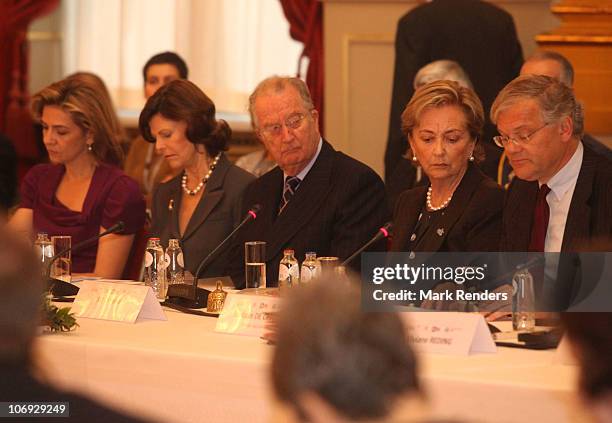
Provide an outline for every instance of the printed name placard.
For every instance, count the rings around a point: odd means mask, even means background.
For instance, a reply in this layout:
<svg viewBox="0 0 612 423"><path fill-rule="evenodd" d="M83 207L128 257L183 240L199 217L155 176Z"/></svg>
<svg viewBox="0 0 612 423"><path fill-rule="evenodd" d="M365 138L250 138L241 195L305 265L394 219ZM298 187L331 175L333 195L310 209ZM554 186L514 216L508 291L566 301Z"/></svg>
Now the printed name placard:
<svg viewBox="0 0 612 423"><path fill-rule="evenodd" d="M72 309L77 317L81 317L133 323L144 319L167 320L159 302L150 287L142 285L96 281L89 281L82 284L73 304Z"/></svg>
<svg viewBox="0 0 612 423"><path fill-rule="evenodd" d="M465 355L481 353L496 353L496 347L483 316L477 313L431 312L408 312L400 313L408 329L408 338L411 345L419 351L429 353L437 353L453 355Z"/></svg>
<svg viewBox="0 0 612 423"><path fill-rule="evenodd" d="M215 331L217 332L260 337L266 331L265 326L270 317L269 313L278 311L281 299L280 297L265 295L238 293L229 293L222 311L216 325Z"/></svg>

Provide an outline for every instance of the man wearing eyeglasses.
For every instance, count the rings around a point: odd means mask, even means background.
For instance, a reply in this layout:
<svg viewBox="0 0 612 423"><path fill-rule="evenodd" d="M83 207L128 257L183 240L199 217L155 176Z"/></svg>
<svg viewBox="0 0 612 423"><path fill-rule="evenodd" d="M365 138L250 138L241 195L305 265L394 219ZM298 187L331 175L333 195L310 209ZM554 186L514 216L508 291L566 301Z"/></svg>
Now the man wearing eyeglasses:
<svg viewBox="0 0 612 423"><path fill-rule="evenodd" d="M583 109L568 86L552 77L527 75L514 79L499 94L492 105L491 118L496 125L500 135L494 138L497 145L503 148L516 175L509 188L504 213L501 247L502 251L535 251L546 252L575 251L595 240L609 240L612 232L612 162L598 154L580 141L583 133Z"/></svg>
<svg viewBox="0 0 612 423"><path fill-rule="evenodd" d="M387 207L383 182L375 172L364 164L334 149L319 133L318 116L305 83L298 78L272 77L261 82L250 97L249 108L255 132L279 166L254 181L247 189L243 201L245 211L254 204L262 204L262 209L255 221L244 227L234 246L234 257L228 270L237 288L244 288L244 241L266 241L266 278L268 287L277 286L279 265L285 248L294 249L297 260L301 262L307 252L316 252L318 256L336 256L342 261L367 242L390 217ZM384 242L378 244L374 249L384 250ZM352 264L359 270L359 260Z"/></svg>

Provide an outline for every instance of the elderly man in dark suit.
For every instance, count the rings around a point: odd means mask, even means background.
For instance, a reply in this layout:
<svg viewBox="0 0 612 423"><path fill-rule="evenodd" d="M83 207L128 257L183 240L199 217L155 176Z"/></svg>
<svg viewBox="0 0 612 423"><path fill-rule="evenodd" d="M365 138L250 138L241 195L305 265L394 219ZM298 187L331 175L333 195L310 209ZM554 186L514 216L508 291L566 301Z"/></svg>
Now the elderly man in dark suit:
<svg viewBox="0 0 612 423"><path fill-rule="evenodd" d="M293 249L298 260L303 260L305 253L311 251L321 256L338 256L342 261L367 242L390 217L386 202L384 186L379 176L367 166L336 150L320 136L318 125L318 112L314 108L308 89L300 78L272 77L261 82L250 97L250 112L256 133L279 166L254 181L247 189L243 201L245 208L257 203L264 206L257 219L243 230L237 238L230 273L237 287L244 287L244 241L266 241L266 274L268 286L277 286L279 265L285 248Z"/></svg>
<svg viewBox="0 0 612 423"><path fill-rule="evenodd" d="M491 118L496 124L500 134L494 141L504 148L516 176L509 187L504 213L501 246L503 251L565 252L578 251L581 247L595 240L610 239L612 232L612 162L594 151L581 141L583 130L583 111L572 90L565 84L551 77L526 75L515 79L501 91L492 106Z"/></svg>
<svg viewBox="0 0 612 423"><path fill-rule="evenodd" d="M435 60L445 59L457 61L467 73L487 113L494 98L501 88L517 75L523 61L522 51L511 15L495 5L479 0L434 0L414 8L401 18L398 23L395 44L395 63L392 98L385 161L385 181L389 181L408 145L401 131L400 116L414 92L412 84L417 71L425 65ZM480 165L488 175L495 179L500 150L490 143L490 138L494 133L494 129L488 122L484 130L484 143L487 157L485 166Z"/></svg>

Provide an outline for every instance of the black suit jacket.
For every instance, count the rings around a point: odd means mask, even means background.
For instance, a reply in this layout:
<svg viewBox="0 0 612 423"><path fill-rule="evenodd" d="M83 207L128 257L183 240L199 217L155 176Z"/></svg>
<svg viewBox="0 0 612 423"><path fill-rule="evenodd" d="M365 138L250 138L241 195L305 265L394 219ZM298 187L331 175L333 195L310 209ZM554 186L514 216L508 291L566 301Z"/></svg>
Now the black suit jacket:
<svg viewBox="0 0 612 423"><path fill-rule="evenodd" d="M494 99L500 90L511 80L518 75L523 62L522 52L511 15L494 5L478 0L435 0L412 9L398 21L395 44L395 62L393 88L387 145L385 156L385 181L389 180L395 166L407 149L407 143L401 132L401 114L414 92L413 81L418 69L435 60L446 59L457 61L468 74L484 106L486 117ZM487 151L490 162L495 163L501 153L492 146ZM493 134L495 129L490 125L486 125L484 134ZM483 140L485 144L491 142L488 136ZM484 166L489 167L495 171L495 166Z"/></svg>
<svg viewBox="0 0 612 423"><path fill-rule="evenodd" d="M372 169L340 152L335 151L329 143L323 140L323 146L317 159L292 198L280 215L278 213L284 182L283 170L276 168L257 179L247 188L243 204L248 207L259 202L263 207L257 219L242 230L235 244L229 271L237 287L244 287L244 241L266 241L266 270L267 286L276 286L278 282L278 268L285 248L294 249L296 258L301 262L306 252L313 251L319 256L338 256L342 261L367 242L390 217L386 202L384 186L381 179ZM377 247L384 250L384 242ZM355 267L360 266L357 260Z"/></svg>
<svg viewBox="0 0 612 423"><path fill-rule="evenodd" d="M69 417L61 418L2 418L3 422L16 422L35 421L80 422L103 423L109 422L124 423L137 423L146 421L123 414L106 407L87 398L73 393L58 390L48 385L43 384L32 377L27 369L21 364L13 364L3 363L0 367L3 376L0 380L0 397L2 401L15 402L69 402Z"/></svg>
<svg viewBox="0 0 612 423"><path fill-rule="evenodd" d="M223 155L220 159L210 178L207 183L206 190L195 210L182 236L180 235L178 217L183 193L181 183L182 174L165 183L159 185L154 192L152 205L153 219L151 234L160 238L163 246L167 247L169 239L174 238L179 239L183 251L186 269L194 274L200 261L214 249L233 229L243 218L241 201L243 192L250 182L254 180L254 176L230 163L228 159ZM207 265L202 272L201 277L224 276L228 248L226 248Z"/></svg>
<svg viewBox="0 0 612 423"><path fill-rule="evenodd" d="M474 164L470 164L449 205L444 211L438 226L443 229L442 235L436 234L425 240L423 251L429 252L444 251L464 251L477 252L498 250L500 236L504 194L502 189L492 180L483 174L481 170ZM403 193L399 198L394 215L394 235L390 251L406 251L409 239L415 228L421 210L425 207L427 187L420 186Z"/></svg>
<svg viewBox="0 0 612 423"><path fill-rule="evenodd" d="M566 222L561 252L575 252L588 247L589 241L610 240L612 236L612 162L596 153L585 144L583 160L571 202ZM535 204L539 185L537 181L527 181L514 177L507 194L503 218L503 227L501 243L501 251L528 251Z"/></svg>

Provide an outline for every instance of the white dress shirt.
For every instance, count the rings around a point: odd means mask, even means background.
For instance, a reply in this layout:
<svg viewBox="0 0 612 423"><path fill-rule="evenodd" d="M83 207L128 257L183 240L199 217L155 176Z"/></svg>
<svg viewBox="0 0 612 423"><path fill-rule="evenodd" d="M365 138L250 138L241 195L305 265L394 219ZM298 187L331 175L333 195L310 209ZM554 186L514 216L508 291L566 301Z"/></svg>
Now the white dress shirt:
<svg viewBox="0 0 612 423"><path fill-rule="evenodd" d="M570 160L548 181L547 185L551 189L546 198L550 211L550 215L547 230L544 249L545 252L560 252L562 246L566 222L571 202L583 160L584 147L580 141L576 150Z"/></svg>

